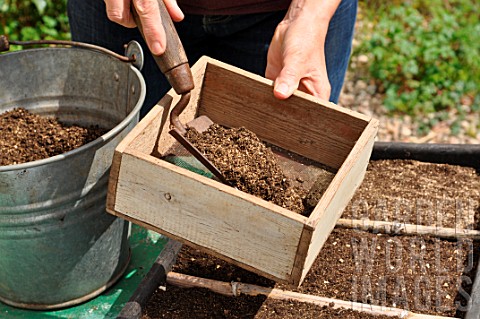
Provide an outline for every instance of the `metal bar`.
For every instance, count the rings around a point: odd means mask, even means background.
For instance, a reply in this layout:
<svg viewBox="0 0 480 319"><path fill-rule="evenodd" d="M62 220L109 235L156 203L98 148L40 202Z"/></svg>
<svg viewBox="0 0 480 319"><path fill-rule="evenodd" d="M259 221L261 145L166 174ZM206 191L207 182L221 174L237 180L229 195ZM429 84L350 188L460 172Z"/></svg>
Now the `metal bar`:
<svg viewBox="0 0 480 319"><path fill-rule="evenodd" d="M0 35L0 52L4 51L8 51L11 45L31 46L36 45L54 45L71 46L84 48L99 51L110 55L124 62L136 62L136 56L128 57L124 56L116 53L103 47L91 44L80 42L64 40L45 40L23 41L9 40L7 36L3 35Z"/></svg>
<svg viewBox="0 0 480 319"><path fill-rule="evenodd" d="M120 313L117 317L117 319L139 319L142 317L144 308L151 297L158 287L166 284L166 275L171 269L176 260L177 255L183 245L180 242L170 239L162 251L157 258L150 270L141 282L129 300L125 305Z"/></svg>
<svg viewBox="0 0 480 319"><path fill-rule="evenodd" d="M434 144L414 143L392 142L375 142L371 158L372 160L383 159L409 159L429 162L434 163L441 163L473 167L480 170L480 144Z"/></svg>

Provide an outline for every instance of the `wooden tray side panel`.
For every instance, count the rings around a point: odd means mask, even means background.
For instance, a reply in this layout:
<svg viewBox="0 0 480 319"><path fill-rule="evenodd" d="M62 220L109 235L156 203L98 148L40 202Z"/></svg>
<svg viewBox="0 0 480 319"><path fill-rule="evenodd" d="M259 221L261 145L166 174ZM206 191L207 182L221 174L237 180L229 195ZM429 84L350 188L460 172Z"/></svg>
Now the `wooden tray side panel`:
<svg viewBox="0 0 480 319"><path fill-rule="evenodd" d="M106 204L106 208L108 212L113 211L116 201L118 177L121 165L122 158L124 151L133 149L146 154L151 154L154 149L159 134L162 130L162 126L165 122L164 118L166 113L164 107L155 106L127 135L116 147L113 157L109 177ZM168 94L161 99L160 103L168 108L172 102L172 96L168 95ZM163 119L160 121L157 119Z"/></svg>
<svg viewBox="0 0 480 319"><path fill-rule="evenodd" d="M123 154L117 186L117 194L114 209L115 211L156 227L183 239L185 243L191 242L253 267L283 281L287 280L291 274L297 249L304 224L300 217L296 220L274 212L257 204L255 200L235 196L224 190L224 185L208 179L201 181L197 180L197 175L153 157L140 154ZM214 184L220 184L220 189L216 188Z"/></svg>
<svg viewBox="0 0 480 319"><path fill-rule="evenodd" d="M270 81L236 68L214 61L209 61L206 70L202 95L199 107L199 113L208 115L214 122L231 127L237 127L244 126L253 131L263 140L334 168L339 168L349 153L351 149L368 123L365 117L358 113L344 110L328 102L322 103L307 94L299 92L287 100L283 101L275 99Z"/></svg>
<svg viewBox="0 0 480 319"><path fill-rule="evenodd" d="M309 247L308 252L300 280L296 284L301 284L319 253L329 235L335 226L338 220L364 178L367 166L370 158L375 136L378 129L378 121L372 120L367 127L357 143L354 147L323 196L312 213L307 224L315 229L312 236L312 241Z"/></svg>
<svg viewBox="0 0 480 319"><path fill-rule="evenodd" d="M118 176L121 164L122 155L119 151L115 150L112 161L112 163L109 174L109 179L107 189L106 208L107 212L108 212L114 209L116 198L117 190Z"/></svg>
<svg viewBox="0 0 480 319"><path fill-rule="evenodd" d="M128 142L128 146L125 150L133 150L141 152L145 154L150 154L155 153L163 155L169 150L176 141L169 133L170 127L170 112L180 99L180 95L176 94L172 88L145 117L138 125L139 133L133 135ZM195 86L191 93L191 97L188 105L180 115L179 118L182 123L186 123L194 119L197 112L198 104L203 86L203 82L205 70L208 58L203 57L192 68L192 73Z"/></svg>
<svg viewBox="0 0 480 319"><path fill-rule="evenodd" d="M137 126L141 130L139 134L133 135L129 144L125 151L129 151L134 150L146 154L151 154L159 144L165 147L170 147L174 142L173 137L166 139L159 140L160 136L164 136L168 137L169 121L169 113L173 104L178 98L168 92L158 103L140 122Z"/></svg>

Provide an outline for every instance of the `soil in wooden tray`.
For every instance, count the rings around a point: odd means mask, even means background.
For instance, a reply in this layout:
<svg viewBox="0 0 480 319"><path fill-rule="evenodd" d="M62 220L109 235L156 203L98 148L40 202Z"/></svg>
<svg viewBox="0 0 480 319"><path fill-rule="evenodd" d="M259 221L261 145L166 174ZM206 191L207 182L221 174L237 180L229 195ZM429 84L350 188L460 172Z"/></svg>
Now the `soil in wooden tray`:
<svg viewBox="0 0 480 319"><path fill-rule="evenodd" d="M285 174L278 163L274 154L255 134L243 127L227 129L217 124L213 124L201 134L194 129L187 129L186 138L214 164L232 186L247 193L254 195L297 213L305 214L305 209L303 202L306 192L294 184Z"/></svg>
<svg viewBox="0 0 480 319"><path fill-rule="evenodd" d="M17 108L0 114L0 166L7 165L19 164L47 158L64 153L91 142L108 131L95 126L87 127L83 127L76 125L66 125L53 118L36 115L22 108Z"/></svg>
<svg viewBox="0 0 480 319"><path fill-rule="evenodd" d="M358 189L350 203L343 213L342 218L365 219L384 221L393 221L404 223L451 228L480 229L480 177L474 168L445 164L433 164L410 160L379 160L370 162L363 182Z"/></svg>

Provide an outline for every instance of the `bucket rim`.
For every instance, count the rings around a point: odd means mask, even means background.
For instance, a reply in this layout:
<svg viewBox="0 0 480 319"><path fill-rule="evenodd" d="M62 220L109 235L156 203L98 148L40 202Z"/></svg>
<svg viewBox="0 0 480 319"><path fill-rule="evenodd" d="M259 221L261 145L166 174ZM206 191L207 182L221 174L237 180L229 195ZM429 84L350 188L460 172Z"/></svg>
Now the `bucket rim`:
<svg viewBox="0 0 480 319"><path fill-rule="evenodd" d="M0 173L5 172L30 169L30 168L42 166L65 160L68 158L73 157L80 153L82 153L86 150L93 147L104 144L113 138L129 124L131 123L132 119L140 113L140 110L144 102L146 94L146 84L141 72L130 63L130 68L137 77L140 83L140 94L136 104L132 110L121 122L104 134L96 139L73 150L47 158L18 164L6 165L0 166ZM35 50L61 49L62 50L76 49L86 50L82 48L36 48L34 49L28 49L28 51ZM23 51L13 51L5 54L15 54ZM97 51L89 50L90 51L99 54L105 55L105 54Z"/></svg>

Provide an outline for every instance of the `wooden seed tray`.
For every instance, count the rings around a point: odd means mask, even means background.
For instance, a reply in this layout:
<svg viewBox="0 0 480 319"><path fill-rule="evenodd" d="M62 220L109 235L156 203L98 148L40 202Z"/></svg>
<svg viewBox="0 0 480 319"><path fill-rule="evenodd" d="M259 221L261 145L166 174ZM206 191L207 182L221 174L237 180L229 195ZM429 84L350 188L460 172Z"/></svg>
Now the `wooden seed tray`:
<svg viewBox="0 0 480 319"><path fill-rule="evenodd" d="M271 81L204 56L192 68L195 84L190 102L179 118L184 124L201 115L206 115L216 123L229 127L243 126L257 134L261 140L335 170L336 175L308 218L160 159L173 147L176 141L169 133L169 112L180 98L172 89L162 99L116 148L111 170L107 204L108 212L187 244L268 278L293 285L300 285L340 216L364 177L378 127L378 121L300 92L283 102L273 97Z"/></svg>

